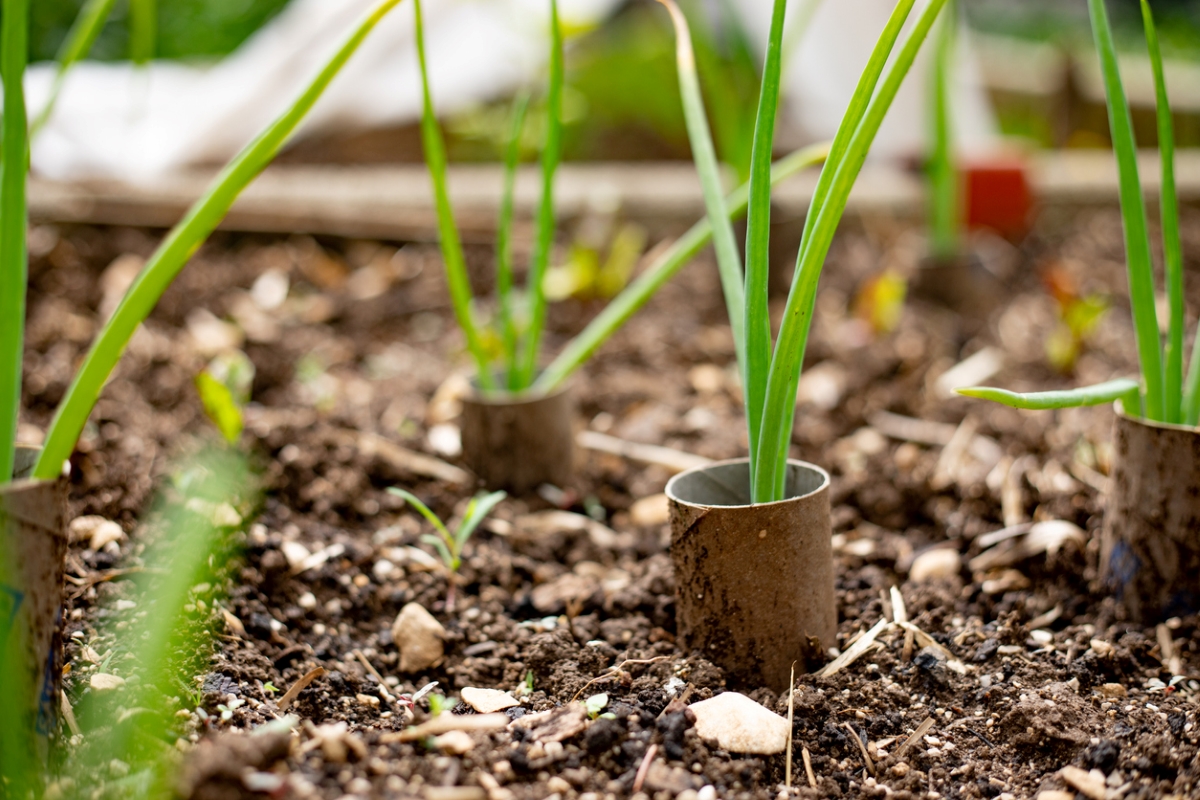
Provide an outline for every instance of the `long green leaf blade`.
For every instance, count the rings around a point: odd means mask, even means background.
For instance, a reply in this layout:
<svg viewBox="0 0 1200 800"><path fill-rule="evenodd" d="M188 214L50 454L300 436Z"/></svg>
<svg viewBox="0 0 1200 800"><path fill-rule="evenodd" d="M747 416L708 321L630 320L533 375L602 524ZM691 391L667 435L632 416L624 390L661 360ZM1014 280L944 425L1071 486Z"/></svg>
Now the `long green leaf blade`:
<svg viewBox="0 0 1200 800"><path fill-rule="evenodd" d="M750 459L750 478L752 483L759 445L759 435L771 354L771 325L768 305L770 220L771 214L771 163L780 84L782 45L786 0L775 0L764 65L753 140L747 222L745 280L745 375L744 392Z"/></svg>
<svg viewBox="0 0 1200 800"><path fill-rule="evenodd" d="M819 176L810 205L810 213L806 215L791 294L795 293L808 248L812 246L818 215L816 211L825 206L839 168L855 134L859 128L889 57L913 8L915 0L899 0L872 51L833 140L828 158ZM765 402L759 440L760 453L752 470L756 476L751 488L754 502L764 502L776 496L782 496L786 464L771 481L760 485L775 487L761 489L757 476L758 467L765 462L769 464L781 458L786 462L787 442L790 438L792 420L788 420L784 431L773 431ZM783 439L783 456L770 459L761 456L764 438ZM801 360L805 346L802 340L799 348ZM772 357L772 369L778 355L777 351ZM801 335L806 341L807 331L806 326ZM770 392L770 376L768 372L768 395ZM783 339L784 331L781 327L779 339ZM780 446L771 444L773 450ZM799 380L798 371L795 380Z"/></svg>
<svg viewBox="0 0 1200 800"><path fill-rule="evenodd" d="M744 277L741 262L720 179L719 168L700 90L687 20L673 0L658 0L667 8L676 31L676 55L678 76L685 115L685 120L695 164L701 180L708 220L713 229L713 243L743 386L748 384L744 314L745 310Z"/></svg>
<svg viewBox="0 0 1200 800"><path fill-rule="evenodd" d="M1099 405L1121 399L1128 414L1138 415L1140 388L1138 382L1130 379L1117 379L1095 385L1068 390L1019 393L991 387L969 387L954 389L960 395L994 401L1017 409L1038 410L1057 409Z"/></svg>
<svg viewBox="0 0 1200 800"><path fill-rule="evenodd" d="M144 65L154 58L158 35L157 0L130 0L129 5L131 58L137 66Z"/></svg>
<svg viewBox="0 0 1200 800"><path fill-rule="evenodd" d="M452 542L453 538L440 518L421 500L417 496L406 490L398 487L390 487L386 490L391 494L402 498L413 507L435 527L445 540Z"/></svg>
<svg viewBox="0 0 1200 800"><path fill-rule="evenodd" d="M1151 252L1147 227L1147 218L1136 159L1136 145L1131 116L1119 72L1115 46L1103 0L1089 0L1089 9L1094 37L1104 80L1111 134L1118 167L1121 209L1123 217L1128 278L1138 354L1145 390L1145 411L1147 419L1165 421L1164 380L1161 343L1156 314Z"/></svg>
<svg viewBox="0 0 1200 800"><path fill-rule="evenodd" d="M57 56L58 66L49 97L32 124L30 130L31 140L50 118L67 75L74 64L88 55L114 8L116 0L87 0L77 16Z"/></svg>
<svg viewBox="0 0 1200 800"><path fill-rule="evenodd" d="M953 147L953 123L950 100L956 38L956 1L949 0L937 36L933 69L932 106L933 147L929 166L930 188L930 224L932 249L935 256L944 259L952 258L959 252L959 224L958 173L954 162Z"/></svg>
<svg viewBox="0 0 1200 800"><path fill-rule="evenodd" d="M757 503L783 499L788 450L794 418L795 398L819 279L825 258L854 183L886 113L946 0L931 0L922 13L856 128L838 163L828 161L821 174L834 170L825 195L814 198L809 214L809 220L815 219L802 244L797 266L797 275L790 291L770 370L760 445L759 464L755 472L753 499ZM892 34L889 23L879 43L885 45ZM837 135L841 137L849 119L845 117ZM890 44L882 55L885 62L891 50ZM867 84L861 80L856 96Z"/></svg>
<svg viewBox="0 0 1200 800"><path fill-rule="evenodd" d="M148 261L95 341L56 412L34 472L35 477L49 479L58 475L63 463L70 455L99 394L134 332L151 311L163 293L200 245L221 221L241 192L270 162L340 70L382 18L402 0L382 0L364 18L295 102L223 169L181 222L175 226Z"/></svg>
<svg viewBox="0 0 1200 800"><path fill-rule="evenodd" d="M447 176L447 159L444 142L434 109L430 90L425 46L422 7L420 0L414 0L415 37L420 70L423 102L421 130L425 159L434 189L440 244L454 313L466 339L467 348L476 362L477 379L481 388L487 391L494 390L495 384L487 354L477 329L472 311L472 294L464 254L449 195Z"/></svg>
<svg viewBox="0 0 1200 800"><path fill-rule="evenodd" d="M1162 176L1160 209L1166 282L1170 315L1165 356L1164 397L1166 422L1179 423L1184 418L1182 408L1185 310L1181 239L1174 165L1174 131L1158 36L1148 0L1140 0L1146 40L1155 83L1157 123Z"/></svg>
<svg viewBox="0 0 1200 800"><path fill-rule="evenodd" d="M538 209L535 247L527 278L527 292L530 298L530 321L525 337L518 388L522 389L530 386L534 381L547 308L544 281L553 245L556 223L554 200L554 181L561 157L562 141L562 103L564 76L564 58L562 33L558 12L558 0L550 0L551 47L549 84L547 99L547 134L542 157L542 191Z"/></svg>
<svg viewBox="0 0 1200 800"><path fill-rule="evenodd" d="M706 215L664 251L581 332L573 338L540 377L533 387L537 392L548 393L557 388L584 363L667 282L711 241L712 226ZM776 162L772 174L772 186L804 169L821 163L829 152L829 143L820 143L794 152ZM737 219L745 212L748 200L748 184L744 184L725 198L731 219Z"/></svg>
<svg viewBox="0 0 1200 800"><path fill-rule="evenodd" d="M517 391L520 387L517 365L518 336L512 306L512 293L513 281L511 237L514 215L514 201L516 176L520 158L521 138L530 97L528 92L523 91L518 96L514 104L505 155L503 188L497 228L496 259L496 285L498 304L498 319L505 362L505 371L510 391Z"/></svg>
<svg viewBox="0 0 1200 800"><path fill-rule="evenodd" d="M16 434L21 397L27 265L26 240L27 220L26 175L28 160L27 123L23 79L27 59L29 28L29 0L3 0L3 28L0 34L0 68L3 72L3 120L0 132L0 485L8 483L13 475Z"/></svg>
<svg viewBox="0 0 1200 800"><path fill-rule="evenodd" d="M506 498L507 494L503 490L491 493L477 496L472 499L465 514L462 522L456 532L455 537L457 552L461 555L462 549L479 525L499 502Z"/></svg>

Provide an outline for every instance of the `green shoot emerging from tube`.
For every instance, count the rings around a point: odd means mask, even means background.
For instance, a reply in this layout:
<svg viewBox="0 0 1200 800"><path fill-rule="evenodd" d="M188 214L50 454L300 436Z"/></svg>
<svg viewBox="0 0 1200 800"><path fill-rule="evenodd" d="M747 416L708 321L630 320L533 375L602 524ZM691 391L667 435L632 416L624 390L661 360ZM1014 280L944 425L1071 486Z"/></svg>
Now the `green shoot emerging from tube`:
<svg viewBox="0 0 1200 800"><path fill-rule="evenodd" d="M794 278L779 332L773 343L767 304L772 146L780 82L782 40L786 0L775 1L764 67L751 161L745 267L744 271L734 240L729 211L721 192L718 168L699 85L687 21L673 0L660 0L669 10L676 32L679 81L693 154L702 184L744 389L750 453L751 496L754 504L782 500L798 384L821 270L852 187L886 113L946 0L933 0L923 10L900 47L896 44L916 0L899 0L868 61L830 148L807 215Z"/></svg>
<svg viewBox="0 0 1200 800"><path fill-rule="evenodd" d="M1114 39L1103 0L1089 0L1091 23L1104 81L1112 140L1117 163L1131 306L1141 375L1141 381L1123 380L1061 392L1022 394L981 387L958 389L960 394L994 400L1018 408L1062 408L1122 400L1123 413L1151 421L1196 426L1200 412L1200 337L1193 346L1190 367L1184 380L1183 332L1185 317L1179 216L1174 173L1174 134L1159 45L1153 17L1147 0L1140 0L1144 29L1155 86L1162 176L1160 210L1169 317L1165 347L1158 327L1148 217L1138 170L1136 147L1132 119L1121 79ZM1053 404L1044 404L1047 396L1053 397Z"/></svg>

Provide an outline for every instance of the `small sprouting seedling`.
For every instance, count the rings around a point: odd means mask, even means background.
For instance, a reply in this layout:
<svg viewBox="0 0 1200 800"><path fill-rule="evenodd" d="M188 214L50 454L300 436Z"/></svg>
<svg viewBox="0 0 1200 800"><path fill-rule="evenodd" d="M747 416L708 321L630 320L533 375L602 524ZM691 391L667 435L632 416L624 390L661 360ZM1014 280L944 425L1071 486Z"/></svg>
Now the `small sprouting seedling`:
<svg viewBox="0 0 1200 800"><path fill-rule="evenodd" d="M262 688L264 692L273 696L275 694L279 692L279 690L271 681L267 681L269 682L264 683Z"/></svg>
<svg viewBox="0 0 1200 800"><path fill-rule="evenodd" d="M450 712L458 703L457 699L452 696L444 696L437 693L433 693L428 696L428 701L431 717L437 717L444 713Z"/></svg>
<svg viewBox="0 0 1200 800"><path fill-rule="evenodd" d="M595 719L599 717L604 709L609 703L609 696L605 693L600 693L587 697L584 703L587 715L591 719Z"/></svg>
<svg viewBox="0 0 1200 800"><path fill-rule="evenodd" d="M205 370L196 376L195 383L206 414L230 444L236 444L244 425L243 408L248 401L255 372L254 364L239 350L215 358Z"/></svg>
<svg viewBox="0 0 1200 800"><path fill-rule="evenodd" d="M1122 83L1114 39L1103 0L1088 0L1091 24L1103 76L1111 136L1117 165L1130 299L1141 380L1120 379L1067 391L1020 394L987 387L971 387L957 390L960 394L994 400L1017 408L1032 409L1064 408L1120 401L1125 415L1152 421L1195 426L1200 419L1200 338L1194 343L1188 371L1184 370L1184 342L1185 308L1183 286L1182 253L1174 169L1174 134L1158 39L1149 3L1141 0L1144 31L1154 80L1161 165L1160 209L1167 297L1169 312L1165 346L1159 331L1147 210L1138 170L1136 142L1131 114Z"/></svg>
<svg viewBox="0 0 1200 800"><path fill-rule="evenodd" d="M513 692L514 696L519 697L526 697L532 694L534 690L534 671L528 670L523 679L515 688Z"/></svg>
<svg viewBox="0 0 1200 800"><path fill-rule="evenodd" d="M508 495L502 491L477 495L469 502L463 520L452 535L439 517L418 498L408 491L395 487L391 487L387 490L392 494L401 497L420 512L437 530L437 535L425 534L421 536L421 540L435 547L449 573L456 573L461 565L461 555L464 547L476 528L497 504Z"/></svg>

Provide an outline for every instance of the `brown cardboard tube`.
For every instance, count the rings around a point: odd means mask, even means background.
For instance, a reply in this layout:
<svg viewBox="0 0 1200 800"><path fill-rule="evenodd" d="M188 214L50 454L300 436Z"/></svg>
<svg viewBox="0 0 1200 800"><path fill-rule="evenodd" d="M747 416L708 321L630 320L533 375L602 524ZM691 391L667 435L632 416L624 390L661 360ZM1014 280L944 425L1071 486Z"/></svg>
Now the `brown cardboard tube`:
<svg viewBox="0 0 1200 800"><path fill-rule="evenodd" d="M0 646L15 649L6 653L24 672L20 680L29 690L26 697L10 699L22 704L21 714L37 734L36 739L42 750L36 757L45 758L47 741L56 729L60 698L62 663L61 619L67 537L65 527L66 501L66 480L37 481L24 478L32 469L39 450L18 446L14 481L0 488L0 544L6 562L0 574L0 619L7 628L0 640Z"/></svg>
<svg viewBox="0 0 1200 800"><path fill-rule="evenodd" d="M675 569L677 626L680 644L723 667L731 683L750 688L765 686L779 693L788 689L792 665L804 670L834 644L837 620L831 538L829 475L822 468L800 461L789 461L786 500L756 505L749 505L749 466L746 458L699 467L676 475L667 484L672 529L671 554Z"/></svg>
<svg viewBox="0 0 1200 800"><path fill-rule="evenodd" d="M562 486L569 482L573 471L573 402L568 388L564 387L548 395L486 396L476 390L464 398L461 425L463 456L468 467L491 489L504 489L517 494L528 493L544 483Z"/></svg>
<svg viewBox="0 0 1200 800"><path fill-rule="evenodd" d="M1147 623L1200 611L1200 429L1133 419L1118 411L1114 424L1114 464L1102 537L1101 571L1119 600L1133 618Z"/></svg>

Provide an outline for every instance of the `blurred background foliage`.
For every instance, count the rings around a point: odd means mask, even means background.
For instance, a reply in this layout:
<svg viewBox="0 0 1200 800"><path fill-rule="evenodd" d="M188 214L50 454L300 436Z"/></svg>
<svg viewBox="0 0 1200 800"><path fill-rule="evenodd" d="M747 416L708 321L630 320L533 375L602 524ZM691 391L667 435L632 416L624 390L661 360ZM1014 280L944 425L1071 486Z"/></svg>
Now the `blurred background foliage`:
<svg viewBox="0 0 1200 800"><path fill-rule="evenodd" d="M177 59L212 58L230 52L287 5L288 0L159 0L159 57ZM1078 0L964 0L965 15L972 26L984 31L1063 44L1089 41L1086 4ZM631 47L634 61L662 62L663 25L646 26L643 17L653 17L654 3L630 0L619 15L595 34L610 44L615 40ZM1155 0L1152 4L1159 19L1165 54L1200 60L1200 0ZM52 60L84 0L38 0L32 4L31 60ZM128 0L120 1L92 56L105 61L128 57ZM1137 0L1108 0L1120 44L1135 49L1142 47L1140 15ZM713 19L726 15L733 0L699 0ZM658 80L658 73L644 73L648 79ZM726 54L737 55L735 47Z"/></svg>
<svg viewBox="0 0 1200 800"><path fill-rule="evenodd" d="M157 57L173 59L210 59L229 53L286 6L288 0L159 0ZM30 61L50 60L55 57L84 0L37 0L31 5ZM127 59L129 52L128 0L119 0L113 14L97 42L91 57L102 60Z"/></svg>

